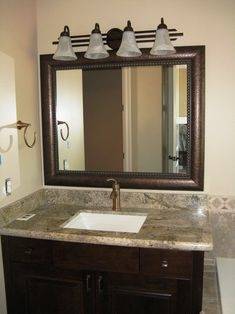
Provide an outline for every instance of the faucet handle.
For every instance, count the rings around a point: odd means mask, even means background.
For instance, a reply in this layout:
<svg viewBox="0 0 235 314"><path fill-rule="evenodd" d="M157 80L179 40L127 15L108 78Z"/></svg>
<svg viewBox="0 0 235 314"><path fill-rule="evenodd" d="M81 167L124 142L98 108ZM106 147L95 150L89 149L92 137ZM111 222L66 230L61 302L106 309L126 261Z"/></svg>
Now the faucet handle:
<svg viewBox="0 0 235 314"><path fill-rule="evenodd" d="M119 185L118 181L116 179L112 178L109 178L105 181L110 182L114 183L113 184L113 186Z"/></svg>

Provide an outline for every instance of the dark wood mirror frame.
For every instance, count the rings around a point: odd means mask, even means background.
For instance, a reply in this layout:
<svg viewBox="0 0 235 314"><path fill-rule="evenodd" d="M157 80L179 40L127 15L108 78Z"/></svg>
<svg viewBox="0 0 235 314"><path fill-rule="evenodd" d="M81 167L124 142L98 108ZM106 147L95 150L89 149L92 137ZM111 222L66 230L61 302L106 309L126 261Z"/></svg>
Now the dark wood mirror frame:
<svg viewBox="0 0 235 314"><path fill-rule="evenodd" d="M84 58L84 53L77 53L78 60L70 62L52 60L52 54L40 56L41 68L41 92L42 114L44 167L45 184L49 185L70 186L101 187L108 187L111 185L105 180L109 177L114 177L119 181L122 188L151 189L180 190L203 190L204 184L204 130L205 84L205 46L188 46L186 47L176 47L176 54L168 56L153 56L149 54L149 49L142 49L142 56L134 58L123 58L119 57L112 51L107 59L95 60L89 60ZM126 66L176 65L178 64L186 64L187 68L188 112L187 111L188 131L188 135L187 142L189 149L187 164L187 174L157 173L131 172L112 172L90 171L63 171L59 170L56 118L56 71L70 69L96 69L119 68Z"/></svg>

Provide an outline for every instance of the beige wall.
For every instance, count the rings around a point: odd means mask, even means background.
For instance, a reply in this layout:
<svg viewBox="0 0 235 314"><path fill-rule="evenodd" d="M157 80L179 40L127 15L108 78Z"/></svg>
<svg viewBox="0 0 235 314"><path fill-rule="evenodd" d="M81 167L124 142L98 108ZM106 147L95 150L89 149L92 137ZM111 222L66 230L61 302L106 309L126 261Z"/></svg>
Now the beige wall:
<svg viewBox="0 0 235 314"><path fill-rule="evenodd" d="M13 185L13 189L17 189L20 185L20 175L19 154L18 133L16 128L11 126L15 126L15 122L17 121L17 116L15 84L15 63L14 58L0 51L0 153L1 157L0 174L0 186L4 187L6 178L11 178ZM3 188L2 192L0 189L0 202L6 199L6 194Z"/></svg>
<svg viewBox="0 0 235 314"><path fill-rule="evenodd" d="M32 123L33 127L37 132L37 142L34 148L30 149L26 147L23 141L22 132L18 132L18 142L17 152L19 156L19 167L14 168L19 172L19 181L16 186L13 179L13 194L8 197L4 197L0 199L0 207L5 204L9 203L34 191L42 186L41 163L40 141L39 137L40 133L39 122L37 66L37 42L36 19L36 2L29 0L0 0L0 51L12 58L15 65L15 78L16 108L17 118L23 121ZM7 103L0 102L1 110L9 110ZM11 176L12 168L9 164L9 169L4 170L4 175L9 175L8 170ZM2 189L5 178L0 177L0 189ZM0 116L0 127L4 124ZM9 153L4 154L4 158L7 159Z"/></svg>
<svg viewBox="0 0 235 314"><path fill-rule="evenodd" d="M31 0L0 0L0 51L11 58L13 61L15 73L15 82L15 90L16 114L18 119L31 123L36 130L38 135L36 146L32 149L28 149L24 144L20 133L18 137L18 146L14 147L16 156L19 160L15 169L15 174L13 164L7 164L4 166L4 175L1 175L0 182L0 189L2 190L5 175L17 179L17 184L13 180L13 194L8 197L0 197L0 207L28 194L42 186L41 163L41 158L39 134L40 134L38 107L38 91L37 68L37 42L36 19L36 2ZM0 262L0 313L5 314L6 310L2 264ZM5 110L9 112L9 104L0 102L1 112ZM7 122L0 117L0 127ZM7 160L11 153L9 152L3 156ZM15 111L12 107L13 100L11 103L11 112ZM17 137L15 133L14 140L16 145Z"/></svg>
<svg viewBox="0 0 235 314"><path fill-rule="evenodd" d="M183 68L180 68L179 71L179 117L186 117L187 115L187 70Z"/></svg>
<svg viewBox="0 0 235 314"><path fill-rule="evenodd" d="M144 1L136 0L128 0L111 1L101 0L97 1L57 0L38 0L38 43L39 53L53 53L54 47L50 43L56 39L65 24L69 24L72 34L81 34L90 32L95 22L100 22L102 31L106 31L112 27L123 27L127 19L131 19L136 30L154 28L159 23L160 17L164 16L169 27L173 26L184 32L184 37L177 41L176 45L206 45L206 145L205 178L205 191L212 194L235 194L235 173L234 160L230 157L235 155L235 146L231 140L235 133L235 104L234 91L235 55L235 21L234 17L235 5L235 0L196 0L178 0L172 1L148 0Z"/></svg>
<svg viewBox="0 0 235 314"><path fill-rule="evenodd" d="M85 170L84 141L84 133L83 110L83 89L82 70L70 70L66 71L62 70L57 72L57 114L57 121L65 121L69 127L69 137L67 141L63 140L60 134L60 130L66 137L66 128L63 124L58 126L59 160L59 169L64 170L63 160L67 160L68 166L68 170Z"/></svg>

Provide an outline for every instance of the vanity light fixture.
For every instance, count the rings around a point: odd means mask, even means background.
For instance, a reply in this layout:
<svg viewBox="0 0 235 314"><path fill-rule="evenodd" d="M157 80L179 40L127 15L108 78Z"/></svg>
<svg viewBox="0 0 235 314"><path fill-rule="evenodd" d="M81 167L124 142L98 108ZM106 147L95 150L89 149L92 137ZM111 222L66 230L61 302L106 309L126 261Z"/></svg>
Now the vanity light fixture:
<svg viewBox="0 0 235 314"><path fill-rule="evenodd" d="M168 55L176 53L176 51L170 40L169 32L163 18L161 18L161 23L158 25L156 33L155 41L153 46L149 53L152 55Z"/></svg>
<svg viewBox="0 0 235 314"><path fill-rule="evenodd" d="M141 55L142 55L142 53L138 47L137 44L134 31L133 30L130 20L128 20L127 25L124 29L123 36L122 34L122 39L120 47L117 52L117 55L123 57L137 57Z"/></svg>
<svg viewBox="0 0 235 314"><path fill-rule="evenodd" d="M56 52L55 53L53 56L54 61L55 60L68 61L72 61L77 59L76 55L74 52L71 41L70 35L70 31L68 26L64 26L64 30L63 31L60 35L59 41Z"/></svg>
<svg viewBox="0 0 235 314"><path fill-rule="evenodd" d="M84 56L85 58L92 59L101 59L106 58L110 55L109 54L106 49L103 42L102 36L98 22L97 24L96 22L95 27L92 31L91 36L90 34L90 39L88 48Z"/></svg>
<svg viewBox="0 0 235 314"><path fill-rule="evenodd" d="M178 32L176 28L172 28L168 29L162 17L161 22L156 29L152 29L136 31L135 32L131 26L131 22L129 20L123 32L120 28L112 28L105 33L101 33L98 22L95 24L95 28L91 34L76 35L70 36L69 27L65 26L63 31L60 36L59 41L53 41L52 45L58 45L57 50L53 57L56 60L63 60L72 61L77 59L77 58L72 48L79 47L88 47L84 57L90 59L102 59L109 56L109 52L107 52L106 47L107 47L114 51L118 56L125 57L139 57L142 53L137 44L142 43L144 44L155 43L150 51L150 55L169 55L176 52L172 42L177 40L179 37L183 36L183 32Z"/></svg>

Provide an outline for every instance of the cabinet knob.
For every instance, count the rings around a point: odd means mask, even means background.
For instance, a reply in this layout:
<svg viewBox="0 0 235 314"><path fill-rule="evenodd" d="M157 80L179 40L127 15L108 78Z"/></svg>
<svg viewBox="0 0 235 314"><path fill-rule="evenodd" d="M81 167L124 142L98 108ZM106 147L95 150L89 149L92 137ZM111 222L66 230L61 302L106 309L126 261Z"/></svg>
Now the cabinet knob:
<svg viewBox="0 0 235 314"><path fill-rule="evenodd" d="M179 160L179 157L177 156L173 156L169 155L168 158L169 159L173 161L175 161Z"/></svg>
<svg viewBox="0 0 235 314"><path fill-rule="evenodd" d="M162 269L163 268L167 268L168 266L168 261L167 260L163 260L161 264Z"/></svg>

